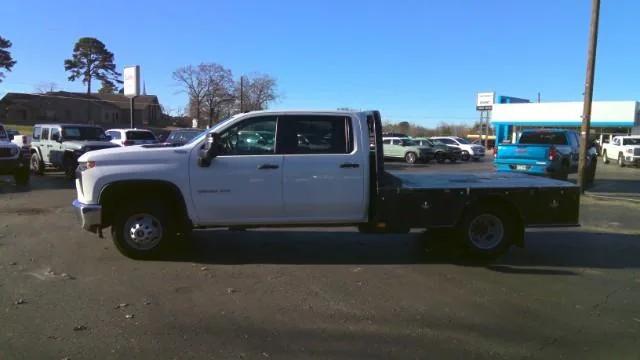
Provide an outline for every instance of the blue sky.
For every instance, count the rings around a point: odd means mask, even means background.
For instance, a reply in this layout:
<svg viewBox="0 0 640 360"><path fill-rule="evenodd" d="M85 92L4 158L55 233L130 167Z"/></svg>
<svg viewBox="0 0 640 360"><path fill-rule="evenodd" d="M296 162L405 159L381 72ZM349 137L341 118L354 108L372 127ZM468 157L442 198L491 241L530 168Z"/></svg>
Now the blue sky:
<svg viewBox="0 0 640 360"><path fill-rule="evenodd" d="M83 91L82 82L67 82L62 62L70 56L75 41L82 36L98 37L113 52L118 67L140 63L148 92L159 96L162 103L170 108L185 107L186 97L171 78L172 71L182 65L215 61L231 69L235 76L253 72L269 73L278 79L281 98L272 108L325 109L344 107L381 110L387 119L433 125L442 120L452 122L470 122L478 118L474 108L475 92L495 91L499 94L534 99L540 90L543 101L578 100L582 98L591 0L549 0L347 1L343 0L299 1L194 1L172 2L144 1L49 1L3 0L0 24L0 34L13 42L12 54L18 63L0 86L0 95L8 91L32 92L38 82L53 81L66 91ZM596 100L640 100L640 52L637 16L640 12L640 0L603 0L595 93Z"/></svg>

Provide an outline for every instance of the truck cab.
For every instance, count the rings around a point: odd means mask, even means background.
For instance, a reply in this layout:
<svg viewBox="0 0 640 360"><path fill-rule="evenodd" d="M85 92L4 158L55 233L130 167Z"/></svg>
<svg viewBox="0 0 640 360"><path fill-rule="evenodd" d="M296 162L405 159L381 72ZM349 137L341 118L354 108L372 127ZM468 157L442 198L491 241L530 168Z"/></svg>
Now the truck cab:
<svg viewBox="0 0 640 360"><path fill-rule="evenodd" d="M604 144L601 150L603 163L608 163L612 160L616 161L618 165L622 167L628 165L640 165L640 135L635 135L631 136L614 136L609 143Z"/></svg>
<svg viewBox="0 0 640 360"><path fill-rule="evenodd" d="M235 115L181 146L172 147L149 145L92 151L80 156L76 179L77 197L74 203L84 229L100 234L109 226L115 246L125 255L134 258L154 257L177 240L187 237L191 230L218 227L356 226L361 232L388 232L405 233L414 228L452 228L468 251L479 256L497 256L514 244L522 246L525 226L557 225L572 226L578 223L578 190L574 185L547 179L532 179L528 177L461 174L406 174L387 172L384 168L380 113L376 111L362 112L260 111Z"/></svg>

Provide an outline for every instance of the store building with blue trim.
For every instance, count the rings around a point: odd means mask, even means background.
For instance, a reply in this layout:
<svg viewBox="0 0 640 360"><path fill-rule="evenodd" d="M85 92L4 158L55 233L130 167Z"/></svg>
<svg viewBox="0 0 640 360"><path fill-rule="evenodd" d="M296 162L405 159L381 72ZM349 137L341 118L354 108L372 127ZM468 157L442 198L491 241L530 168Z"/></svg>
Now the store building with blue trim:
<svg viewBox="0 0 640 360"><path fill-rule="evenodd" d="M525 128L557 128L578 129L582 122L583 102L557 102L535 103L498 103L493 105L491 116L491 122L495 130L496 138L496 143L515 142L519 133ZM610 134L630 134L640 128L639 102L634 101L596 101L592 104L591 127L591 136L600 137L601 141Z"/></svg>

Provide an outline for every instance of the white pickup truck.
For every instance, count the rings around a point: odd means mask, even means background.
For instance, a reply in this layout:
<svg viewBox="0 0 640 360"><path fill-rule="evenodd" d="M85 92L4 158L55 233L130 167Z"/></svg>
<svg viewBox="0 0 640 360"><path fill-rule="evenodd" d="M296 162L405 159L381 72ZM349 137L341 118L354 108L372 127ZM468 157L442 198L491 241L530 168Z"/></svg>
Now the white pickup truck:
<svg viewBox="0 0 640 360"><path fill-rule="evenodd" d="M319 112L261 111L236 115L183 145L154 144L92 151L80 156L76 179L77 199L73 202L84 229L102 235L102 229L110 226L114 243L124 255L134 258L152 258L185 237L193 230L216 227L317 226L353 225L363 232L385 232L406 233L411 229L449 228L469 253L482 257L494 257L507 250L512 244L523 245L525 226L576 226L578 222L579 192L576 186L566 182L517 174L439 174L391 173L384 170L380 113L376 111L360 112Z"/></svg>
<svg viewBox="0 0 640 360"><path fill-rule="evenodd" d="M612 159L617 161L618 165L622 167L626 165L634 164L635 166L640 165L640 135L635 135L631 136L614 136L609 143L604 143L601 152L603 161L605 164L609 163Z"/></svg>

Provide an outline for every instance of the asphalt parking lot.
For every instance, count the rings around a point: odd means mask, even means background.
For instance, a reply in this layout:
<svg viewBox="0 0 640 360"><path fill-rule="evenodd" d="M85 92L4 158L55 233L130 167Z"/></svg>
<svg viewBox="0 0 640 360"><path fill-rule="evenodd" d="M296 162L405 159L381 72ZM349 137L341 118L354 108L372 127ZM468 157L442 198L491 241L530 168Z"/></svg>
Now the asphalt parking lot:
<svg viewBox="0 0 640 360"><path fill-rule="evenodd" d="M162 260L134 262L120 255L110 241L81 231L70 206L76 192L60 173L34 179L29 189L17 189L6 177L0 183L0 359L9 358L291 358L586 358L640 359L640 201L640 169L600 165L595 185L581 201L581 228L528 230L525 249L515 248L492 265L467 264L443 251L425 251L423 234L395 235L360 235L352 228L230 231L195 231L191 246ZM489 159L478 163L411 165L388 163L387 168L404 171L492 171Z"/></svg>

